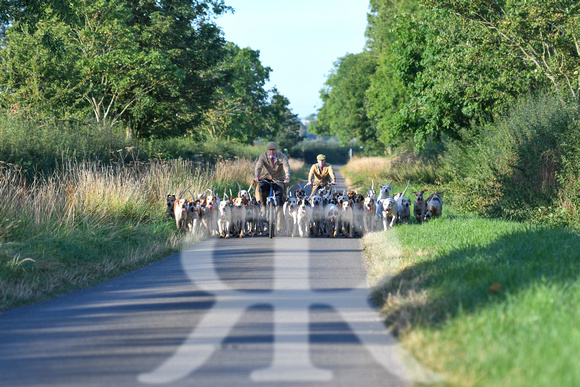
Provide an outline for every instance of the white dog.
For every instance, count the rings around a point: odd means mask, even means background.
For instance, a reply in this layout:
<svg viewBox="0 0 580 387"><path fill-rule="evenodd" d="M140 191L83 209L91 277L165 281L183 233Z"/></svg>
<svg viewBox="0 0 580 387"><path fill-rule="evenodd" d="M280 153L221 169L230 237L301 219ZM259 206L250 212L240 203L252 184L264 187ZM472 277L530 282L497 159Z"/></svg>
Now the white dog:
<svg viewBox="0 0 580 387"><path fill-rule="evenodd" d="M410 199L404 197L409 187L410 181L408 181L407 186L403 193L398 193L393 196L394 200L397 202L398 208L398 217L401 222L405 221L408 223L410 220Z"/></svg>
<svg viewBox="0 0 580 387"><path fill-rule="evenodd" d="M365 197L361 194L355 193L353 196L353 207L354 227L354 231L358 236L362 236L365 232L364 227L364 218L365 212L364 203Z"/></svg>
<svg viewBox="0 0 580 387"><path fill-rule="evenodd" d="M323 205L323 197L317 194L311 197L310 201L312 208L312 222L313 234L316 236L320 236L324 233L324 229L325 225L324 226L325 215Z"/></svg>
<svg viewBox="0 0 580 387"><path fill-rule="evenodd" d="M174 203L174 214L176 222L176 226L178 230L186 230L187 226L187 200L184 198L178 198Z"/></svg>
<svg viewBox="0 0 580 387"><path fill-rule="evenodd" d="M220 201L218 197L213 194L209 194L202 203L204 211L203 216L204 222L210 236L214 235L219 234L217 223L218 213L218 208Z"/></svg>
<svg viewBox="0 0 580 387"><path fill-rule="evenodd" d="M364 199L363 206L363 228L365 233L374 232L375 228L376 219L377 213L377 205L375 200L372 197L368 196Z"/></svg>
<svg viewBox="0 0 580 387"><path fill-rule="evenodd" d="M397 199L398 209L398 213L399 221L408 223L410 222L411 208L411 202L409 198L401 197L403 198Z"/></svg>
<svg viewBox="0 0 580 387"><path fill-rule="evenodd" d="M390 184L392 183L392 180L389 184L385 185L383 185L379 184L379 189L380 193L377 199L380 200L386 199L389 197L391 197L392 188Z"/></svg>
<svg viewBox="0 0 580 387"><path fill-rule="evenodd" d="M342 232L345 237L352 237L353 233L354 219L353 209L351 200L343 200L341 204L340 225Z"/></svg>
<svg viewBox="0 0 580 387"><path fill-rule="evenodd" d="M253 236L259 231L261 226L260 223L260 206L259 202L250 196L250 199L246 207L246 221L248 234L250 234Z"/></svg>
<svg viewBox="0 0 580 387"><path fill-rule="evenodd" d="M327 204L324 209L325 215L326 233L327 237L337 237L339 219L340 217L340 210L338 206L333 203Z"/></svg>
<svg viewBox="0 0 580 387"><path fill-rule="evenodd" d="M297 210L298 206L297 205L297 201L296 197L292 196L288 196L286 201L283 206L283 214L285 222L286 236L295 236L297 226L296 221Z"/></svg>
<svg viewBox="0 0 580 387"><path fill-rule="evenodd" d="M248 202L248 199L240 196L232 200L231 214L231 222L232 228L236 234L238 234L240 238L243 238L247 227L247 214L246 210Z"/></svg>
<svg viewBox="0 0 580 387"><path fill-rule="evenodd" d="M225 196L224 199L219 203L217 221L218 229L220 238L229 238L230 234L230 231L232 216L230 201Z"/></svg>
<svg viewBox="0 0 580 387"><path fill-rule="evenodd" d="M201 221L201 209L199 200L193 200L188 202L187 217L187 227L191 233L195 233L198 229Z"/></svg>
<svg viewBox="0 0 580 387"><path fill-rule="evenodd" d="M382 204L382 214L383 230L389 230L394 225L397 220L398 212L398 207L396 202L393 198L389 197L388 198L380 200Z"/></svg>
<svg viewBox="0 0 580 387"><path fill-rule="evenodd" d="M304 238L309 236L310 226L312 219L312 208L307 198L299 199L297 203L298 207L296 217L296 222L298 230L299 235Z"/></svg>

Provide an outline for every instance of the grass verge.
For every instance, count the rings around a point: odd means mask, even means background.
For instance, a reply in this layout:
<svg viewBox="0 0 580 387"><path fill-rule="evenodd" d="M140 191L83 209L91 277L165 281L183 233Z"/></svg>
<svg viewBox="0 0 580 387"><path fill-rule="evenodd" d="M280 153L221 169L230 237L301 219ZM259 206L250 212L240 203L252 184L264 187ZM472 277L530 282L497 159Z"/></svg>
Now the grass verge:
<svg viewBox="0 0 580 387"><path fill-rule="evenodd" d="M528 225L517 222L485 219L479 216L454 213L447 209L443 217L422 225L415 224L401 225L388 232L365 235L364 243L369 263L369 282L374 285L373 298L382 308L387 325L400 339L403 346L423 364L447 378L444 385L461 386L531 386L572 386L580 384L580 372L576 366L576 354L580 348L580 332L576 327L580 312L580 286L577 279L580 274L580 236L577 231Z"/></svg>

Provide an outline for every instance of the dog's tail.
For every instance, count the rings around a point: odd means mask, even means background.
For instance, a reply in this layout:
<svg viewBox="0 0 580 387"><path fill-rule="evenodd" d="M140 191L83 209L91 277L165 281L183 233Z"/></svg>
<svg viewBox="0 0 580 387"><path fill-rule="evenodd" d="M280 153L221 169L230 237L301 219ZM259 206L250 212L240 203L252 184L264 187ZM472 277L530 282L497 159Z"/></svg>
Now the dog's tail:
<svg viewBox="0 0 580 387"><path fill-rule="evenodd" d="M180 192L182 193L179 194L179 198L181 198L184 192L189 191L189 190L191 187L191 186L187 188Z"/></svg>
<svg viewBox="0 0 580 387"><path fill-rule="evenodd" d="M410 184L410 180L409 179L406 187L404 191L401 196L402 197L404 197L408 189Z"/></svg>

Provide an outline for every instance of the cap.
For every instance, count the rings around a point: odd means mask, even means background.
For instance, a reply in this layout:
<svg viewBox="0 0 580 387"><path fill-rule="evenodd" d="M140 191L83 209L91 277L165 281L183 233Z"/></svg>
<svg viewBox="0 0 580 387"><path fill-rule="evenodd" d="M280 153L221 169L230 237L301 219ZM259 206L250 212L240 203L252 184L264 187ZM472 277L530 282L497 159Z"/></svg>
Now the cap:
<svg viewBox="0 0 580 387"><path fill-rule="evenodd" d="M277 149L278 147L276 143L274 142L269 142L267 145L267 149L270 150Z"/></svg>
<svg viewBox="0 0 580 387"><path fill-rule="evenodd" d="M326 160L326 156L324 154L320 154L317 156L317 160Z"/></svg>

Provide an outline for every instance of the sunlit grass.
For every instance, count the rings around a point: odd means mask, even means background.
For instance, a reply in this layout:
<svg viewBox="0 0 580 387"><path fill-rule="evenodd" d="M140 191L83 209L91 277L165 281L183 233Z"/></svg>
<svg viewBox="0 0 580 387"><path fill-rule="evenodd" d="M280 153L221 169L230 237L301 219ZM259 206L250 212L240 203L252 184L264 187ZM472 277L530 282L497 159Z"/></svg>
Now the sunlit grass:
<svg viewBox="0 0 580 387"><path fill-rule="evenodd" d="M374 181L376 190L379 183L386 184L392 181L396 183L405 183L410 180L414 185L430 185L436 183L438 179L438 167L436 163L407 153L402 153L397 155L388 157L376 157L354 158L341 169L351 187L358 190L367 189Z"/></svg>
<svg viewBox="0 0 580 387"><path fill-rule="evenodd" d="M541 227L515 222L486 219L476 215L462 215L448 208L442 217L423 224L400 225L391 231L365 235L364 242L369 264L370 284L375 286L373 299L381 306L388 327L397 334L403 345L427 367L445 376L447 385L460 386L556 386L571 386L580 384L580 373L575 366L575 354L580 350L580 332L576 327L580 312L580 242L579 233L557 228Z"/></svg>

